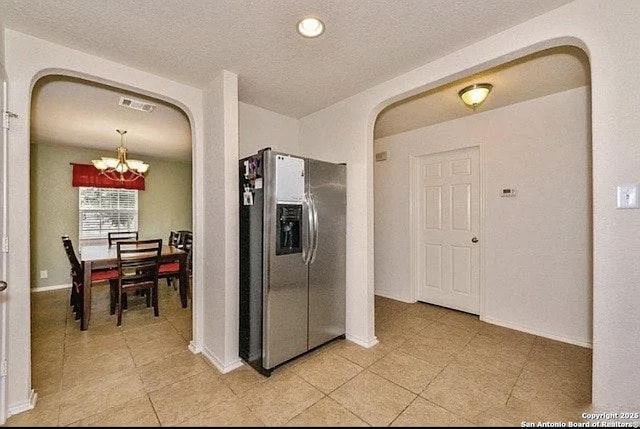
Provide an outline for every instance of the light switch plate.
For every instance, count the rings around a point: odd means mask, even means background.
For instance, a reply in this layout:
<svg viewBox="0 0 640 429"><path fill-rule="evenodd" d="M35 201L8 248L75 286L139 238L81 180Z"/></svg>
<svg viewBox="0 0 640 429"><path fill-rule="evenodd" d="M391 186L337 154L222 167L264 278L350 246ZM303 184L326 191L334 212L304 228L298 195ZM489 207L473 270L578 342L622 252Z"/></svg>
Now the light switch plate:
<svg viewBox="0 0 640 429"><path fill-rule="evenodd" d="M617 208L639 209L638 192L638 187L635 183L634 185L619 185L617 188Z"/></svg>

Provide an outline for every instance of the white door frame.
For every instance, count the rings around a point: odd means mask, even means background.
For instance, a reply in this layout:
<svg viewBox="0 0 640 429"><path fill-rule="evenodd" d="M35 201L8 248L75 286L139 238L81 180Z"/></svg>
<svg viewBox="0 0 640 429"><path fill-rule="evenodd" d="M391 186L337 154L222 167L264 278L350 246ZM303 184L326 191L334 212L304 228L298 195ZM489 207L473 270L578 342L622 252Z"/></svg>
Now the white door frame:
<svg viewBox="0 0 640 429"><path fill-rule="evenodd" d="M0 65L0 84L2 87L2 138L2 170L0 179L1 183L2 200L0 234L0 265L0 274L2 277L0 280L7 281L7 256L5 250L4 240L8 232L8 209L7 211L8 202L8 124L10 114L8 111L8 84L6 75L3 68ZM7 416L7 336L8 330L7 307L6 303L7 299L8 291L0 292L0 426L5 424Z"/></svg>
<svg viewBox="0 0 640 429"><path fill-rule="evenodd" d="M419 219L419 208L417 199L414 196L421 185L418 182L419 165L423 157L461 150L477 148L479 157L479 230L479 281L478 285L479 291L479 317L483 321L485 313L485 248L486 238L484 217L485 219L485 208L486 204L485 191L484 146L479 143L474 145L455 147L445 150L424 153L419 155L411 155L409 161L410 166L409 171L410 177L409 200L409 223L411 231L417 231ZM412 302L417 302L419 294L419 286L417 258L419 250L419 243L418 234L410 234L410 284L411 294L410 298Z"/></svg>

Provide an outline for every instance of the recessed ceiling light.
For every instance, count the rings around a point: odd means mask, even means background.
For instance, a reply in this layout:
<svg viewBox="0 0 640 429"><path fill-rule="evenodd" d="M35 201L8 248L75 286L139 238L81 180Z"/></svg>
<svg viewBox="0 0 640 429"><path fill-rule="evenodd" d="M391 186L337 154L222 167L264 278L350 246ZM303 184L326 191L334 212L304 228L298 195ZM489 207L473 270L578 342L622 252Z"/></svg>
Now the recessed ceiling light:
<svg viewBox="0 0 640 429"><path fill-rule="evenodd" d="M302 36L310 38L316 37L322 34L324 30L324 24L317 18L310 17L301 20L298 24L298 31Z"/></svg>

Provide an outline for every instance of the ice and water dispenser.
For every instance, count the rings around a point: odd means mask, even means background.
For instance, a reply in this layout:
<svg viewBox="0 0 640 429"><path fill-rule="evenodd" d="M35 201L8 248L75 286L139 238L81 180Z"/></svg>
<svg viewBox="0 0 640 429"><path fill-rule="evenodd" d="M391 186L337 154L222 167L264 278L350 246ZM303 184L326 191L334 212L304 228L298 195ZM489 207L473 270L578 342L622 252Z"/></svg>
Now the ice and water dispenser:
<svg viewBox="0 0 640 429"><path fill-rule="evenodd" d="M277 217L276 232L277 236L276 243L276 255L299 253L302 251L301 239L302 217L302 205L277 204Z"/></svg>

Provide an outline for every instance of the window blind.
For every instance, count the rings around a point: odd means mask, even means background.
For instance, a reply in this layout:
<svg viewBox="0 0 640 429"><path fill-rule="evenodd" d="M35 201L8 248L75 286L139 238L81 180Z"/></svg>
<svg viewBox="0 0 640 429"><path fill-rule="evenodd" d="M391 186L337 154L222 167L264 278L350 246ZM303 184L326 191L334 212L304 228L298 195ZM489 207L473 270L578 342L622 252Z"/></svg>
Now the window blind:
<svg viewBox="0 0 640 429"><path fill-rule="evenodd" d="M108 232L129 231L134 231L138 229L138 191L129 189L115 189L88 187L79 187L79 239L92 239L107 238Z"/></svg>

